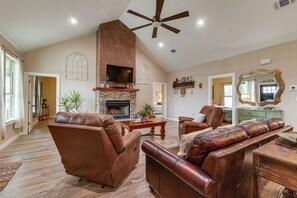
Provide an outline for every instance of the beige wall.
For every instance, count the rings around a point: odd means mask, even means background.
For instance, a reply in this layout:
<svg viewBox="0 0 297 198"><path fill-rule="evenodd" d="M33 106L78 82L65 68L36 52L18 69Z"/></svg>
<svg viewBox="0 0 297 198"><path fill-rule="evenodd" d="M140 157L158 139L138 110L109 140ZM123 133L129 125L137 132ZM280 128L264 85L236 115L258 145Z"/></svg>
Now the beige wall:
<svg viewBox="0 0 297 198"><path fill-rule="evenodd" d="M66 41L28 52L24 54L25 62L25 71L30 72L35 72L57 74L61 74L61 94L63 95L70 90L76 89L82 92L86 100L85 103L85 111L90 112L95 112L95 94L92 90L96 85L96 34L94 33L89 35ZM152 104L152 82L166 82L166 73L146 55L138 48L136 51L136 65L141 64L146 64L150 70L150 81L149 85L136 85L140 90L137 94L137 112L146 103ZM65 59L68 54L73 52L79 52L83 54L87 57L89 67L88 76L88 81L83 81L65 80Z"/></svg>
<svg viewBox="0 0 297 198"><path fill-rule="evenodd" d="M0 33L0 45L2 45L13 53L17 56L22 59L23 58L21 53L8 42L10 41L7 41ZM13 129L13 124L12 124L6 127L6 134L5 139L1 140L1 137L0 140L0 145L2 144L14 136L18 134L21 130L17 130Z"/></svg>
<svg viewBox="0 0 297 198"><path fill-rule="evenodd" d="M42 86L42 99L47 99L47 103L50 109L50 115L51 117L55 115L56 111L56 78L50 77L43 77L41 78ZM42 100L41 101L42 103Z"/></svg>
<svg viewBox="0 0 297 198"><path fill-rule="evenodd" d="M94 33L89 35L88 35L77 38L52 45L28 52L24 53L25 63L25 71L30 72L34 72L54 74L59 74L61 77L61 96L67 93L71 90L81 91L85 99L84 107L84 111L89 112L95 112L95 95L92 90L96 85L96 34ZM88 60L88 81L70 80L65 79L65 60L68 55L74 52L78 52L83 54Z"/></svg>
<svg viewBox="0 0 297 198"><path fill-rule="evenodd" d="M236 85L238 82L238 78L241 73L250 71L256 69L272 69L276 68L282 71L282 76L286 84L286 88L282 96L282 102L275 107L284 111L284 118L287 124L297 127L296 117L297 101L296 102L297 92L289 91L289 85L297 84L297 79L295 75L297 74L297 41L293 41L287 43L259 50L228 58L222 60L216 61L169 73L167 77L167 82L170 86L177 76L179 78L183 76L193 76L193 78L196 82L196 88L199 82L203 83L203 88L201 89L195 88L193 95L187 95L185 99L181 100L180 95L174 94L174 90L169 87L168 90L168 117L175 119L182 115L190 116L200 110L203 105L208 104L208 76L235 72L236 78ZM272 63L268 65L260 65L260 60L264 58L272 58ZM243 106L238 101L238 96L236 93L236 106Z"/></svg>
<svg viewBox="0 0 297 198"><path fill-rule="evenodd" d="M145 54L138 48L136 50L136 68L138 64L139 65L144 64L148 66L150 71L150 80L148 85L139 85L138 83L137 88L141 89L139 90L141 91L137 92L137 108L136 106L137 111L141 110L143 105L146 103L152 105L153 105L153 82L165 82L166 84L166 73L162 70L160 66L155 63Z"/></svg>
<svg viewBox="0 0 297 198"><path fill-rule="evenodd" d="M213 104L219 105L221 106L225 105L222 103L224 102L223 99L223 88L224 84L231 84L232 82L232 77L227 77L229 78L221 78L213 79L212 86L213 84L214 93L213 100Z"/></svg>

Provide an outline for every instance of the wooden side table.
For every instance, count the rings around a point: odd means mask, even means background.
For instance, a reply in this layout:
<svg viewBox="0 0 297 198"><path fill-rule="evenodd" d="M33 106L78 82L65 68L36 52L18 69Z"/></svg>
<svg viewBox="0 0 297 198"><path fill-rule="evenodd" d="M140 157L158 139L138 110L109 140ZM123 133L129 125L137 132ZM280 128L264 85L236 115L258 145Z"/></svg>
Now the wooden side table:
<svg viewBox="0 0 297 198"><path fill-rule="evenodd" d="M281 140L280 138L264 145L253 151L254 165L254 183L253 194L255 198L260 197L260 178L262 177L266 179L270 180L283 186L292 191L297 192L297 148L287 147L277 144L277 142Z"/></svg>
<svg viewBox="0 0 297 198"><path fill-rule="evenodd" d="M48 120L50 117L50 110L49 106L42 106L42 111L40 116L39 117L39 121Z"/></svg>

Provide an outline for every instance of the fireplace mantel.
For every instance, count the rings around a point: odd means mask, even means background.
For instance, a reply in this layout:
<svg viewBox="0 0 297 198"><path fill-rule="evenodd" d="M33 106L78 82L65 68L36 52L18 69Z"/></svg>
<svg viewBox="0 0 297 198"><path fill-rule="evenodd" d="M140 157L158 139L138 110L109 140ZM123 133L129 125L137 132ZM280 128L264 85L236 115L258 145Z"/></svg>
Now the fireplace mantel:
<svg viewBox="0 0 297 198"><path fill-rule="evenodd" d="M121 88L107 88L97 87L92 89L94 90L92 91L124 91L135 92L139 91L139 89L135 89Z"/></svg>

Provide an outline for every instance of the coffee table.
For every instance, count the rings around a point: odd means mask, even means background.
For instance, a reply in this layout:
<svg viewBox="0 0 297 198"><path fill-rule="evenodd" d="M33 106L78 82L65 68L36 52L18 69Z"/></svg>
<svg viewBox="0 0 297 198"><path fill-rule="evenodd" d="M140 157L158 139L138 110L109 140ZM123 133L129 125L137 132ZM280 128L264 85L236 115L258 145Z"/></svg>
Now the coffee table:
<svg viewBox="0 0 297 198"><path fill-rule="evenodd" d="M151 128L151 130L149 133L141 135L144 136L149 136L147 135L154 136L161 136L161 140L165 138L165 126L167 122L166 120L158 119L150 119L152 120L142 122L126 121L120 121L122 129L122 135L126 134L125 133L125 129L126 129L130 132L131 132L136 129ZM160 134L155 134L155 127L157 127L160 126Z"/></svg>

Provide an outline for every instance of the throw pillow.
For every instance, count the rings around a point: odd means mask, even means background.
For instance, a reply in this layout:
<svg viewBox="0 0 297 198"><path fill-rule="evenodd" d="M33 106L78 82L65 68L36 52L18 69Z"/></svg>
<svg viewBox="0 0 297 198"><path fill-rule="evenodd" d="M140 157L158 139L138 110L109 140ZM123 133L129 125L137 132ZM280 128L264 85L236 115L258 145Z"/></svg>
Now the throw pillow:
<svg viewBox="0 0 297 198"><path fill-rule="evenodd" d="M178 156L183 157L185 158L187 154L188 150L189 147L196 135L198 135L212 130L214 128L211 127L198 131L187 134L181 136L180 145L180 149L178 153L177 154Z"/></svg>
<svg viewBox="0 0 297 198"><path fill-rule="evenodd" d="M206 115L201 113L200 113L194 118L193 122L197 122L200 123L204 122L204 121L206 117Z"/></svg>

